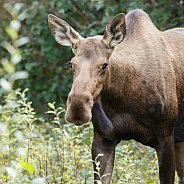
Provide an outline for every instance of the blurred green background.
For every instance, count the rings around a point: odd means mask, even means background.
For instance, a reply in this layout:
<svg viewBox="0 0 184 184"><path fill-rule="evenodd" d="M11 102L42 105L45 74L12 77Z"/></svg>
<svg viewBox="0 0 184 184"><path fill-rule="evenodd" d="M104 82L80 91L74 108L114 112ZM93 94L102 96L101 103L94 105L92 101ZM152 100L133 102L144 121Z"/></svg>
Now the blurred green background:
<svg viewBox="0 0 184 184"><path fill-rule="evenodd" d="M20 87L22 89L29 88L28 97L33 103L33 106L38 114L44 114L48 102L56 101L57 105L61 106L64 105L72 82L72 79L70 71L65 63L69 61L73 55L71 49L57 44L51 34L48 26L47 17L49 13L55 14L65 20L83 36L86 37L99 34L103 34L107 21L120 12L126 13L133 9L140 8L148 13L156 26L161 30L163 30L175 27L184 27L184 0L82 0L10 0L0 0L0 43L5 40L10 41L4 28L8 25L11 20L10 14L3 8L3 5L8 2L14 6L19 2L23 4L21 8L19 18L21 22L21 28L19 31L19 37L28 37L30 41L19 48L22 53L22 61L17 66L17 70L25 70L29 73L29 77L25 80L16 80L16 87ZM7 51L0 47L0 58L8 57Z"/></svg>
<svg viewBox="0 0 184 184"><path fill-rule="evenodd" d="M72 83L72 77L69 68L65 65L73 56L70 48L62 46L56 43L48 27L47 17L49 13L55 14L65 20L84 37L103 34L107 21L120 12L126 13L131 10L139 7L148 13L156 26L161 30L177 27L184 27L184 0L87 0L0 0L0 149L0 183L27 184L51 184L55 183L62 184L84 184L93 183L93 169L90 150L92 142L93 130L92 124L90 123L80 127L65 123L64 118L65 108L65 102ZM158 184L158 173L157 158L154 150L133 141L123 141L117 147L115 165L112 180L112 184L127 184L131 183L135 184Z"/></svg>

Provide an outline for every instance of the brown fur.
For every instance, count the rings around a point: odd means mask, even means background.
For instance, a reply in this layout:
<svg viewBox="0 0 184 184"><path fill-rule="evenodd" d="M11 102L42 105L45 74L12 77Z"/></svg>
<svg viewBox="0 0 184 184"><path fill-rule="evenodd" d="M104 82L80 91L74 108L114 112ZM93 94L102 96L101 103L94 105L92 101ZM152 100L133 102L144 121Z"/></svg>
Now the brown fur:
<svg viewBox="0 0 184 184"><path fill-rule="evenodd" d="M184 29L172 29L161 33L154 25L147 14L141 10L135 10L128 13L124 19L124 14L119 14L108 23L103 37L100 36L84 39L64 21L51 15L49 19L51 29L53 34L58 42L64 45L71 45L74 52L75 56L71 61L74 77L74 81L67 102L66 120L71 123L78 124L83 124L88 122L91 118L94 126L94 138L92 148L92 154L93 160L100 152L105 155L100 159L101 163L101 175L112 173L116 145L122 140L134 139L144 144L155 148L158 156L160 184L174 184L175 161L174 140L174 127L181 122L184 112ZM184 177L180 167L184 162L183 158L177 159L177 163L181 162L181 164L177 164L177 170L180 178ZM110 184L111 175L103 177L103 184ZM177 150L184 150L183 146L177 146L176 155L182 152ZM63 35L61 39L68 38L65 40L58 40L59 34ZM66 29L62 33L57 33L57 30L63 30ZM67 34L69 29L74 34ZM94 179L99 179L96 174Z"/></svg>

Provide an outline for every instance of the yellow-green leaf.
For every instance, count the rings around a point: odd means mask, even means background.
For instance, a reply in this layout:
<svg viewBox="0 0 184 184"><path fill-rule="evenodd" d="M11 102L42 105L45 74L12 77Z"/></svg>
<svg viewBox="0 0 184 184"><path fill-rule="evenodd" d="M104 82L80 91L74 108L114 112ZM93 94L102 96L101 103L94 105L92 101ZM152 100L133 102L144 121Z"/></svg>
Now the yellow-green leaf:
<svg viewBox="0 0 184 184"><path fill-rule="evenodd" d="M34 166L30 163L26 162L22 160L20 162L21 167L25 169L30 173L28 174L33 174L34 172Z"/></svg>

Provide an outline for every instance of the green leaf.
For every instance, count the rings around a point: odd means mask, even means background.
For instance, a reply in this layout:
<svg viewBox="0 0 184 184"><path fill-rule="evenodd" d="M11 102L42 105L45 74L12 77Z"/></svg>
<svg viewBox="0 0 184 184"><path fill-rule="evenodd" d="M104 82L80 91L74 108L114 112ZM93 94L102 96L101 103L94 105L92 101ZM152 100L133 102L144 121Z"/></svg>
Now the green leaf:
<svg viewBox="0 0 184 184"><path fill-rule="evenodd" d="M102 177L101 178L111 175L111 173L106 174L102 175Z"/></svg>
<svg viewBox="0 0 184 184"><path fill-rule="evenodd" d="M11 62L15 65L17 64L21 61L22 57L19 53L14 53L11 58Z"/></svg>
<svg viewBox="0 0 184 184"><path fill-rule="evenodd" d="M43 178L36 178L32 180L32 184L46 184L46 180Z"/></svg>
<svg viewBox="0 0 184 184"><path fill-rule="evenodd" d="M104 155L104 154L101 153L96 156L99 157L100 157Z"/></svg>
<svg viewBox="0 0 184 184"><path fill-rule="evenodd" d="M6 59L5 58L1 60L1 62L5 71L10 74L14 73L15 69L15 66Z"/></svg>
<svg viewBox="0 0 184 184"><path fill-rule="evenodd" d="M1 78L3 79L0 79L0 85L4 90L9 91L12 89L12 86L10 82L5 79Z"/></svg>
<svg viewBox="0 0 184 184"><path fill-rule="evenodd" d="M61 124L57 121L52 121L52 123L59 124L59 125Z"/></svg>
<svg viewBox="0 0 184 184"><path fill-rule="evenodd" d="M21 38L16 41L16 45L19 47L29 42L29 38L27 37L23 37Z"/></svg>
<svg viewBox="0 0 184 184"><path fill-rule="evenodd" d="M5 41L4 40L1 44L1 46L7 50L10 54L13 54L15 51L14 47L9 43Z"/></svg>
<svg viewBox="0 0 184 184"><path fill-rule="evenodd" d="M19 71L15 72L13 76L14 80L24 79L28 78L29 75L27 71Z"/></svg>
<svg viewBox="0 0 184 184"><path fill-rule="evenodd" d="M12 39L13 40L19 39L18 38L18 32L17 34L16 30L13 29L9 26L7 26L6 29L6 31L8 34Z"/></svg>
<svg viewBox="0 0 184 184"><path fill-rule="evenodd" d="M51 114L55 114L55 112L53 111L48 111L45 113Z"/></svg>
<svg viewBox="0 0 184 184"><path fill-rule="evenodd" d="M51 109L55 109L55 105L54 107L55 102L53 103L48 103L48 105Z"/></svg>
<svg viewBox="0 0 184 184"><path fill-rule="evenodd" d="M15 169L11 167L7 167L6 170L8 173L12 178L16 178L18 174L18 173Z"/></svg>
<svg viewBox="0 0 184 184"><path fill-rule="evenodd" d="M30 163L26 162L22 160L20 160L20 164L22 167L23 168L27 170L29 174L33 174L34 172L34 166Z"/></svg>
<svg viewBox="0 0 184 184"><path fill-rule="evenodd" d="M12 20L10 23L10 25L11 29L16 31L17 32L20 30L21 24L18 20Z"/></svg>
<svg viewBox="0 0 184 184"><path fill-rule="evenodd" d="M9 175L1 175L1 177L5 180L7 180L8 176Z"/></svg>

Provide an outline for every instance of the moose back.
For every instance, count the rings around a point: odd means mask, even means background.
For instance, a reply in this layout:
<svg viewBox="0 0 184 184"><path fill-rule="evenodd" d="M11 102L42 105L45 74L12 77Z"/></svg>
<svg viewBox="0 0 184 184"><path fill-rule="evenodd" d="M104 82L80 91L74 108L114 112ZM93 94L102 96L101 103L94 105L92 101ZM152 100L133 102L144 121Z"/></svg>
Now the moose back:
<svg viewBox="0 0 184 184"><path fill-rule="evenodd" d="M114 163L115 149L116 145L122 140L128 140L133 139L156 150L158 158L159 170L159 178L161 184L174 184L175 168L178 175L180 184L184 184L184 118L184 29L180 28L173 29L162 32L157 29L152 22L147 14L141 10L137 9L130 12L126 15L120 13L109 21L105 29L104 35L84 38L77 32L65 21L51 14L48 17L50 29L57 42L63 45L71 47L75 56L72 59L69 64L73 73L73 83L67 100L66 107L67 108L65 118L67 122L77 125L82 125L92 120L94 128L94 137L92 147L92 157L94 160L99 153L105 154L99 158L101 163L100 168L101 176L107 174L112 173ZM110 184L111 175L106 175L101 182L104 184ZM94 174L95 181L99 179L97 174Z"/></svg>

